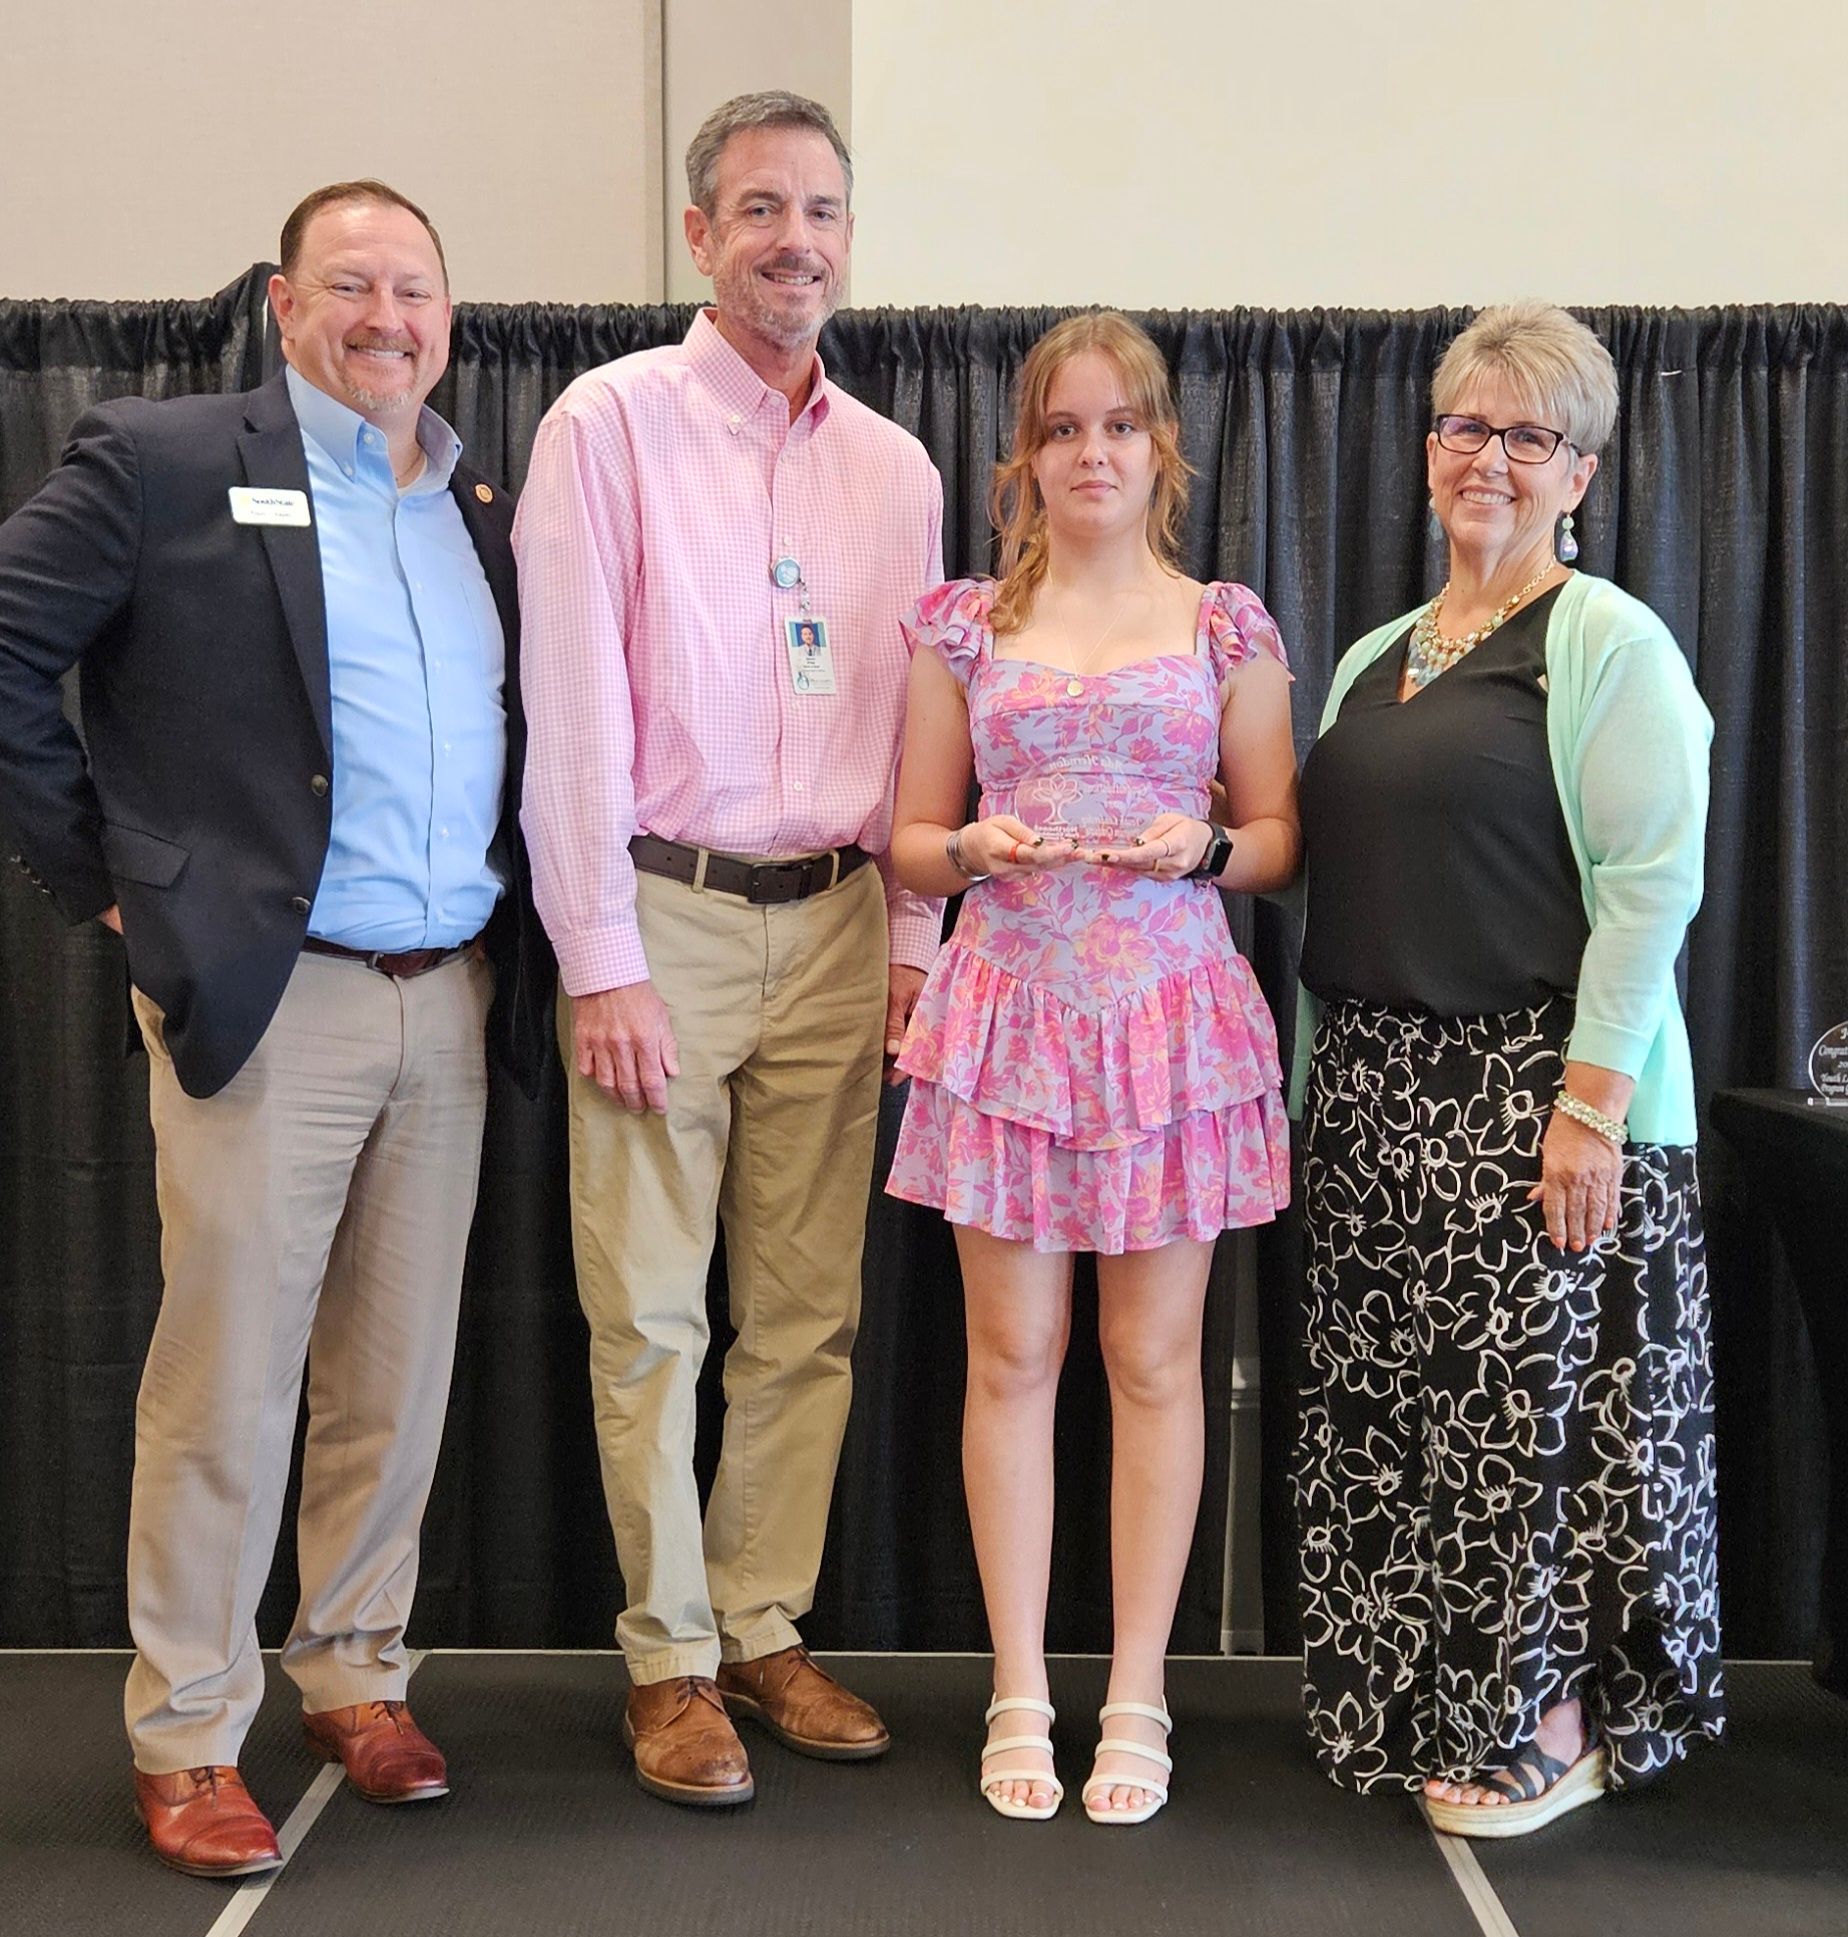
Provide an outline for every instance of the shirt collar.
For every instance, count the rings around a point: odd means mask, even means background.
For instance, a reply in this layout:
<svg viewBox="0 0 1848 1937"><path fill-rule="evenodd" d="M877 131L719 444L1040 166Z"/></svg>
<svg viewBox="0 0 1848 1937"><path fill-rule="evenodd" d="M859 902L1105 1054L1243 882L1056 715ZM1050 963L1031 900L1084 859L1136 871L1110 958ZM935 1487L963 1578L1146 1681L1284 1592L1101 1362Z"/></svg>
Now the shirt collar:
<svg viewBox="0 0 1848 1937"><path fill-rule="evenodd" d="M714 310L702 307L696 314L683 346L688 364L724 407L754 417L768 398L775 397L787 420L787 398L766 384L716 326ZM795 421L811 416L814 425L824 421L832 405L824 364L816 353L809 399Z"/></svg>
<svg viewBox="0 0 1848 1937"><path fill-rule="evenodd" d="M286 386L300 426L338 466L356 468L362 456L360 436L369 426L365 418L305 378L291 365L286 370ZM427 405L420 408L416 435L428 465L411 490L447 489L463 447L454 430Z"/></svg>

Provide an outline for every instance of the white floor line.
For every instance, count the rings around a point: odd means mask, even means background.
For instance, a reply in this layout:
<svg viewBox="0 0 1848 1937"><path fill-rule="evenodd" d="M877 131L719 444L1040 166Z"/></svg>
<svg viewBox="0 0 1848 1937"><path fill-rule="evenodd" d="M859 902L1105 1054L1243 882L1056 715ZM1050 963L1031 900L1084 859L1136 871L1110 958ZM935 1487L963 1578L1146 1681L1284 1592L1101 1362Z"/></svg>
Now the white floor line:
<svg viewBox="0 0 1848 1937"><path fill-rule="evenodd" d="M343 1765L335 1761L322 1769L276 1834L282 1862L278 1868L262 1873L239 1887L207 1932L205 1937L238 1937L258 1911L273 1884L285 1873L287 1866L345 1777ZM427 1651L416 1651L408 1657L407 1683L425 1658Z"/></svg>
<svg viewBox="0 0 1848 1937"><path fill-rule="evenodd" d="M619 1655L615 1647L566 1649L536 1646L499 1648L443 1648L417 1652L418 1661L431 1652L445 1656L554 1654L572 1656ZM825 1648L818 1651L839 1658L947 1659L980 1657L987 1651L965 1650L846 1650ZM97 1655L127 1658L133 1654L133 1648L75 1647L0 1647L0 1658ZM1170 1654L1171 1661L1229 1662L1234 1663L1296 1661L1300 1656L1265 1654L1227 1656L1214 1652L1195 1654ZM1727 1657L1725 1665L1735 1667L1811 1667L1808 1657ZM1052 1655L1048 1659L1075 1660L1109 1659L1100 1653ZM277 1654L279 1650L266 1647L264 1654Z"/></svg>
<svg viewBox="0 0 1848 1937"><path fill-rule="evenodd" d="M23 1657L80 1656L90 1655L126 1658L133 1654L133 1648L70 1647L43 1647L39 1648L10 1648L0 1649L0 1658Z"/></svg>
<svg viewBox="0 0 1848 1937"><path fill-rule="evenodd" d="M276 1835L283 1862L281 1867L259 1874L238 1888L205 1937L238 1937L259 1909L273 1883L280 1878L294 1854L342 1782L345 1772L337 1762L323 1768Z"/></svg>
<svg viewBox="0 0 1848 1937"><path fill-rule="evenodd" d="M507 1648L435 1648L423 1652L447 1658L545 1656L622 1659L619 1648L583 1648L511 1647ZM821 1647L814 1651L831 1659L898 1660L988 1660L990 1651L960 1650L855 1650ZM1198 1662L1233 1666L1267 1662L1298 1662L1299 1655L1242 1655L1230 1657L1215 1652L1198 1654L1176 1653L1166 1657L1171 1662ZM1054 1653L1047 1656L1048 1661L1108 1661L1107 1653Z"/></svg>
<svg viewBox="0 0 1848 1937"><path fill-rule="evenodd" d="M1433 1827L1430 1831L1433 1840L1444 1858L1484 1937L1519 1937L1519 1933L1486 1875L1467 1839L1441 1833Z"/></svg>

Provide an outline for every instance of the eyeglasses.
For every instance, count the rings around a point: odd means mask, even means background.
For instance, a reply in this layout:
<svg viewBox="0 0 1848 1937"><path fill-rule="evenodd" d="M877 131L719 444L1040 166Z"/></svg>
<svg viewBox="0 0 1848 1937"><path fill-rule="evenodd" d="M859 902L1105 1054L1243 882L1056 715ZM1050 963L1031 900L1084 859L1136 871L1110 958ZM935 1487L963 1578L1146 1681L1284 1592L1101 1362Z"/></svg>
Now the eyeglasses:
<svg viewBox="0 0 1848 1937"><path fill-rule="evenodd" d="M1492 437L1500 437L1508 461L1523 464L1543 464L1550 460L1560 445L1569 441L1561 431L1529 424L1497 427L1471 416L1446 414L1437 418L1434 428L1437 441L1442 448L1457 454L1474 454L1481 451Z"/></svg>

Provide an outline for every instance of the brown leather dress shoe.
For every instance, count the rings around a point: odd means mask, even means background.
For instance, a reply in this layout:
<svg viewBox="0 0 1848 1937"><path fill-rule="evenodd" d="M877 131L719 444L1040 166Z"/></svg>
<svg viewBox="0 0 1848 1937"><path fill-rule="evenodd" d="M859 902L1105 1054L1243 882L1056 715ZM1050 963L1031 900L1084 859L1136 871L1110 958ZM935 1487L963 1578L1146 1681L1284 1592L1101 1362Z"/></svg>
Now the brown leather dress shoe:
<svg viewBox="0 0 1848 1937"><path fill-rule="evenodd" d="M304 1732L310 1748L324 1760L342 1762L350 1786L365 1800L384 1805L436 1799L449 1793L445 1759L410 1716L403 1700L382 1700L303 1715Z"/></svg>
<svg viewBox="0 0 1848 1937"><path fill-rule="evenodd" d="M748 1802L755 1793L747 1756L712 1680L704 1677L677 1677L658 1683L632 1686L624 1721L624 1738L634 1753L637 1779L644 1790L663 1799L695 1806L720 1806Z"/></svg>
<svg viewBox="0 0 1848 1937"><path fill-rule="evenodd" d="M721 1665L717 1687L729 1709L758 1721L786 1746L822 1760L863 1760L882 1756L890 1746L890 1735L876 1711L816 1665L805 1647L793 1646L749 1661Z"/></svg>
<svg viewBox="0 0 1848 1937"><path fill-rule="evenodd" d="M273 1827L251 1797L234 1765L212 1765L164 1775L150 1775L137 1770L134 1775L137 1813L147 1829L154 1854L176 1870L199 1877L237 1877L278 1868L282 1860Z"/></svg>

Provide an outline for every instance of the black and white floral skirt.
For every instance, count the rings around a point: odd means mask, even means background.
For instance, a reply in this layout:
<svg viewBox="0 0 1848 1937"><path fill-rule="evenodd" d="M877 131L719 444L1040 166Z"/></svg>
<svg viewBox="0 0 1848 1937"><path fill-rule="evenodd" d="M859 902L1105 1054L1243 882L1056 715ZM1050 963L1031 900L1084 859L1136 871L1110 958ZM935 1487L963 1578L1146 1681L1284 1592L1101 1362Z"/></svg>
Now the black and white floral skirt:
<svg viewBox="0 0 1848 1937"><path fill-rule="evenodd" d="M1577 1256L1554 1248L1528 1192L1539 1177L1539 1145L1561 1078L1573 1004L1560 997L1532 1011L1454 1020L1354 1003L1330 1005L1316 1037L1305 1119L1304 1212L1308 1251L1304 1410L1295 1489L1301 1539L1306 1715L1319 1761L1334 1780L1355 1790L1414 1788L1429 1776L1458 1780L1507 1765L1554 1703L1578 1695L1610 1740L1614 1787L1638 1785L1722 1725L1711 1356L1698 1189L1691 1148L1655 1145L1626 1147L1618 1234Z"/></svg>

